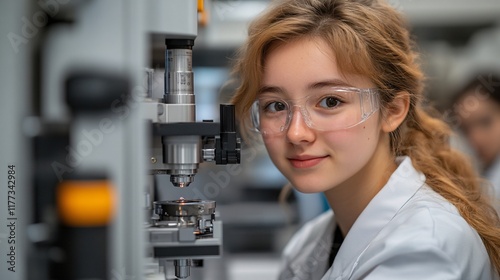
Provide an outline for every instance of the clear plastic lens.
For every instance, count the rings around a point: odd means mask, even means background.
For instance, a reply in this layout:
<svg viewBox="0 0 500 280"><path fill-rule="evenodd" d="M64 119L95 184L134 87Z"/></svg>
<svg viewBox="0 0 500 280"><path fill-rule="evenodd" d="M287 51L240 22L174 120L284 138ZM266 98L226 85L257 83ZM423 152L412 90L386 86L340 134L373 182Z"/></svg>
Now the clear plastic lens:
<svg viewBox="0 0 500 280"><path fill-rule="evenodd" d="M264 134L277 134L287 130L295 110L300 110L303 119L308 126L317 130L324 131L332 131L350 128L363 122L377 110L379 109L377 91L376 89L338 88L331 88L330 90L311 95L299 100L286 100L279 98L277 94L269 95L264 94L255 101L251 109L251 119L256 130Z"/></svg>

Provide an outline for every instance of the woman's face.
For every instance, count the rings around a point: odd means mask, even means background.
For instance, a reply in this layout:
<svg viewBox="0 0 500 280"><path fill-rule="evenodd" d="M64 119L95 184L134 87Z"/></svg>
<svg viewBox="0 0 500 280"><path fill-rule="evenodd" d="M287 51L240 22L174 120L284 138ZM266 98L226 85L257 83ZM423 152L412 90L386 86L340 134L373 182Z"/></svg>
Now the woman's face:
<svg viewBox="0 0 500 280"><path fill-rule="evenodd" d="M361 178L365 175L363 169L373 158L382 142L381 139L380 114L378 110L364 122L351 128L329 132L316 130L307 126L299 109L294 107L291 121L287 129L281 134L269 135L263 134L263 140L272 160L277 167L298 190L305 193L324 192L355 178ZM374 88L374 84L367 77L352 75L342 75L337 66L334 55L325 42L319 39L305 38L278 46L270 51L266 57L260 95L277 95L285 100L297 100L333 86L364 88ZM266 90L272 89L271 94Z"/></svg>

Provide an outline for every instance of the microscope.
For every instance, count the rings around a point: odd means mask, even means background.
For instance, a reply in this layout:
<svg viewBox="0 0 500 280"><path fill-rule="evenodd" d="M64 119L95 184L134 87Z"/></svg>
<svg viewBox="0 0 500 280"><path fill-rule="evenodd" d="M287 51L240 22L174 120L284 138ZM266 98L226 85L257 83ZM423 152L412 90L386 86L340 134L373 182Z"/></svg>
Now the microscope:
<svg viewBox="0 0 500 280"><path fill-rule="evenodd" d="M147 118L151 123L152 143L149 169L152 175L168 174L173 187L186 188L193 182L200 163L204 161L219 164L240 164L240 141L237 137L235 127L235 114L233 105L220 105L220 124L211 121L196 122L195 98L193 86L192 55L193 39L165 39L165 78L164 97L157 100L153 99L151 94L143 104ZM190 276L190 267L203 265L202 259L220 255L222 248L222 223L215 220L216 202L210 200L188 199L181 197L176 200L147 202L152 206L152 215L147 229L150 247L149 256L159 261L166 273L169 262L173 261L175 268L175 276L181 280ZM149 82L153 72L147 71Z"/></svg>
<svg viewBox="0 0 500 280"><path fill-rule="evenodd" d="M234 106L220 105L220 122L208 121L196 122L192 50L198 29L198 10L204 1L190 0L175 0L41 1L21 0L5 3L5 23L0 28L12 38L9 47L1 49L1 54L10 62L3 65L6 75L2 80L8 94L2 102L2 119L9 120L3 128L9 141L0 147L4 166L15 164L17 180L15 219L15 250L10 250L6 242L0 242L0 252L15 251L15 273L0 271L0 279L25 280L83 280L172 279L168 271L173 267L177 278L183 279L189 276L191 266L200 266L204 258L218 256L222 251L222 224L216 218L216 201L183 198L164 201L155 196L155 189L189 188L202 162L213 162L217 164L237 164L240 160L240 142L235 133ZM165 46L165 95L156 99L144 85L144 67L150 67L153 46L159 42ZM155 184L154 176L170 176L170 183L163 185ZM0 220L14 219L0 210ZM0 240L5 233L0 229Z"/></svg>

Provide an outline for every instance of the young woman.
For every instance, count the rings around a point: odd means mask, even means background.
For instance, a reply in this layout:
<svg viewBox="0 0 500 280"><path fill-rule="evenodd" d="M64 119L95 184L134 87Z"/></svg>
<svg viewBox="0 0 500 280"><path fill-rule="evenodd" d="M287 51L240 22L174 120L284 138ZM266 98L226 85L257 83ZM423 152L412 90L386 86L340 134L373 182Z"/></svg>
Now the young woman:
<svg viewBox="0 0 500 280"><path fill-rule="evenodd" d="M500 261L500 231L498 217L481 192L479 181L467 161L448 145L449 128L441 121L428 115L421 106L423 78L410 44L409 35L401 15L383 1L357 0L292 0L278 2L251 24L247 41L236 64L235 71L241 82L233 101L242 127L258 130L273 162L298 191L309 193L323 191L332 209L304 226L289 243L284 252L284 263L280 279L499 279Z"/></svg>

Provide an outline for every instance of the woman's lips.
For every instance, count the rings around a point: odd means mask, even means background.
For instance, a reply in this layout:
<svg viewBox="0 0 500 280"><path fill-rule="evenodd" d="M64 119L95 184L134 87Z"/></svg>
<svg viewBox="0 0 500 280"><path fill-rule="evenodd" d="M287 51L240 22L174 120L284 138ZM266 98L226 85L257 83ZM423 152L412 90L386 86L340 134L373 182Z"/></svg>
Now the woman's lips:
<svg viewBox="0 0 500 280"><path fill-rule="evenodd" d="M289 160L293 167L298 168L309 168L315 166L321 162L321 161L327 157L328 156L323 156L321 157L307 157L293 158L289 158Z"/></svg>

